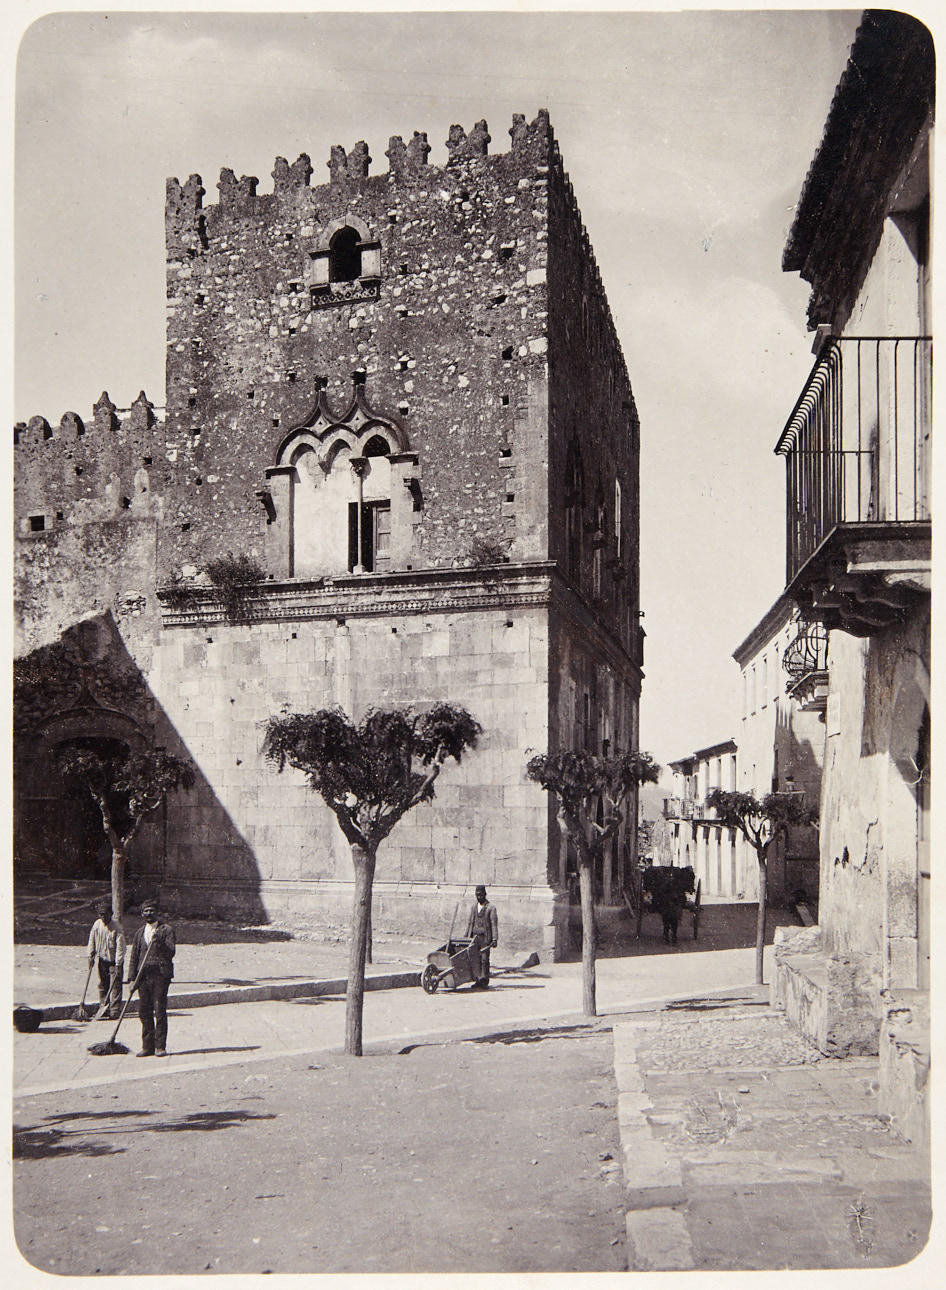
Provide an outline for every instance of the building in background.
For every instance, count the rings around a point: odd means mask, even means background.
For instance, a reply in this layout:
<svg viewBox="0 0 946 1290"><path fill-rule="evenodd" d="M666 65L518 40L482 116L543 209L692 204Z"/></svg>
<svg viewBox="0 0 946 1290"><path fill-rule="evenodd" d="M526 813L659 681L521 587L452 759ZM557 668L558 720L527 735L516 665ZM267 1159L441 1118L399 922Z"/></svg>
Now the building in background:
<svg viewBox="0 0 946 1290"><path fill-rule="evenodd" d="M465 704L485 729L478 751L439 782L436 802L417 808L380 849L373 925L441 936L459 900L484 881L503 910L505 937L559 946L567 920L569 857L546 795L523 774L532 751L575 747L597 752L637 747L643 635L639 625L639 426L633 395L598 269L546 112L512 119L510 150L490 155L487 123L451 128L446 165L429 165L427 135L390 139L387 170L371 176L367 145L331 149L328 182L312 188L309 156L275 160L272 192L258 193L258 179L221 170L215 204L205 206L201 177L166 183L167 305L166 409L142 396L124 412L103 394L89 420L68 412L55 427L39 416L15 428L17 657L36 662L55 656L63 681L54 703L17 709L16 864L103 876L98 826L65 803L49 759L56 746L82 734L135 747L155 743L191 758L199 774L194 792L178 794L135 846L133 874L190 911L347 924L352 891L349 851L333 817L297 774L277 776L261 757L262 725L270 715L339 704L358 719L369 707L446 700ZM636 854L636 800L595 878L600 901L620 904L625 867ZM231 553L247 556L262 571L233 609L207 581L207 564Z"/></svg>
<svg viewBox="0 0 946 1290"><path fill-rule="evenodd" d="M755 854L749 849L743 836L736 830L725 828L717 821L715 810L705 803L711 789L735 790L739 780L737 744L727 740L669 764L672 774L672 795L664 801L664 817L669 835L670 863L679 866L691 866L702 885L702 894L739 900L758 898L758 881Z"/></svg>
<svg viewBox="0 0 946 1290"><path fill-rule="evenodd" d="M934 95L934 54L930 32L913 18L893 11L865 11L799 200L783 259L784 270L797 272L812 285L808 322L815 335L816 360L775 449L787 463L787 596L805 621L827 633L825 748L820 810L820 890L818 926L779 943L774 996L825 1052L879 1054L882 1101L902 1133L920 1140L928 1131L930 884L929 799L930 795L931 517L930 159Z"/></svg>
<svg viewBox="0 0 946 1290"><path fill-rule="evenodd" d="M824 752L824 711L826 703L826 633L819 623L804 623L794 603L783 594L732 654L741 671L743 714L739 745L738 789L761 798L772 792L802 793L808 806L818 808ZM794 902L802 895L807 903L817 902L819 882L818 831L811 826L794 826L772 844L767 862L769 899L774 903Z"/></svg>

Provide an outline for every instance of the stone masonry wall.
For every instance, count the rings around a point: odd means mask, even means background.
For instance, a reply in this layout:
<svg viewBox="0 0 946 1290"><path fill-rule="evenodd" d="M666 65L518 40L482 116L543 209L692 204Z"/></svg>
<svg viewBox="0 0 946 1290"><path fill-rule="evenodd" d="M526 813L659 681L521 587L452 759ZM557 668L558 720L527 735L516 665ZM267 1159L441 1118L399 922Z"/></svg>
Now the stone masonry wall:
<svg viewBox="0 0 946 1290"><path fill-rule="evenodd" d="M548 824L546 795L524 778L527 749L545 746L547 731L548 625L544 609L499 609L478 614L403 615L356 619L171 628L162 633L151 683L167 720L203 770L204 781L194 793L176 797L169 807L169 832L176 841L167 859L166 881L205 908L241 907L252 893L272 916L290 905L345 924L351 897L351 854L333 816L295 771L278 774L261 756L264 723L270 715L339 703L358 718L370 707L442 699L464 703L484 727L479 746L459 767L449 762L438 780L436 801L416 809L398 824L379 852L377 883L382 903L377 926L399 891L435 897L414 902L414 918L443 933L442 911L482 881L501 892L507 920L516 925L516 908L544 901L540 922L552 922L552 898L548 883ZM257 873L234 879L246 851L254 857ZM230 825L220 829L221 809Z"/></svg>
<svg viewBox="0 0 946 1290"><path fill-rule="evenodd" d="M903 751L894 747L898 698L906 688L915 686L918 673L929 684L922 660L928 656L928 614L920 614L912 621L864 641L833 631L830 638L831 690L826 718L826 746L820 828L821 846L821 879L819 917L828 950L834 954L868 956L883 965L885 984L912 986L910 960L915 974L916 940L916 820L910 780L911 733L906 731ZM913 727L913 744L916 739L917 711Z"/></svg>
<svg viewBox="0 0 946 1290"><path fill-rule="evenodd" d="M426 136L390 140L388 173L369 177L367 147L332 151L329 182L310 189L307 156L290 166L277 158L273 194L257 195L257 180L222 171L217 205L203 208L201 178L168 182L168 444L182 479L168 505L160 549L163 577L233 549L262 558L265 515L255 496L284 436L311 409L316 378L325 378L336 405L346 401L353 370L363 371L371 405L400 418L420 462L424 506L414 530L413 568L443 566L466 558L476 537L501 544L516 558L544 558L547 542L545 508L534 505L536 482L544 493L545 417L533 415L533 400L544 401L547 341L547 163L552 133L544 113L530 126L516 118L510 152L490 157L485 122L466 135L454 127L447 166L428 166ZM346 291L313 292L313 266L341 225L358 229L363 241L363 280Z"/></svg>
<svg viewBox="0 0 946 1290"><path fill-rule="evenodd" d="M549 170L549 508L552 519L548 554L568 566L565 516L570 505L577 503L580 514L580 558L573 579L583 596L638 661L639 559L639 420L620 345L592 249L566 172L556 145ZM569 451L580 451L582 480L577 499L571 495L573 482L569 477ZM620 518L617 514L615 482L620 485Z"/></svg>

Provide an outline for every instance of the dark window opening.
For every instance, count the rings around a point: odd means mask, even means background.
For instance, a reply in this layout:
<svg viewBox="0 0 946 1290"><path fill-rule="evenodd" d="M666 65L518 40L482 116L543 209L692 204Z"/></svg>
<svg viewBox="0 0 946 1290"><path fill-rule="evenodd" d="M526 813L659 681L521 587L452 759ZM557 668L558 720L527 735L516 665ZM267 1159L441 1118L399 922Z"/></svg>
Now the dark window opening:
<svg viewBox="0 0 946 1290"><path fill-rule="evenodd" d="M502 351L502 357L504 361L511 361L513 356L513 347L508 347Z"/></svg>
<svg viewBox="0 0 946 1290"><path fill-rule="evenodd" d="M501 406L508 406L510 401L509 395L505 394L501 396Z"/></svg>
<svg viewBox="0 0 946 1290"><path fill-rule="evenodd" d="M296 371L288 371L287 374L287 379L289 383L295 383L296 379Z"/></svg>
<svg viewBox="0 0 946 1290"><path fill-rule="evenodd" d="M56 516L57 520L64 520L64 511L57 511Z"/></svg>
<svg viewBox="0 0 946 1290"><path fill-rule="evenodd" d="M345 226L332 237L330 244L330 271L329 276L331 282L352 282L361 276L361 255L359 234L353 229Z"/></svg>
<svg viewBox="0 0 946 1290"><path fill-rule="evenodd" d="M358 558L358 502L349 503L349 548L348 569L353 572L359 562L364 572L384 572L390 567L391 553L390 549L391 527L390 501L364 502L361 507L361 537L360 562Z"/></svg>
<svg viewBox="0 0 946 1290"><path fill-rule="evenodd" d="M510 458L512 455L512 451L509 447L500 449L500 458Z"/></svg>
<svg viewBox="0 0 946 1290"><path fill-rule="evenodd" d="M387 441L381 435L374 435L368 441L364 449L363 455L367 458L374 457L388 456L390 451Z"/></svg>
<svg viewBox="0 0 946 1290"><path fill-rule="evenodd" d="M124 496L121 501L121 505L123 509L129 509L131 506L131 500L128 496Z"/></svg>

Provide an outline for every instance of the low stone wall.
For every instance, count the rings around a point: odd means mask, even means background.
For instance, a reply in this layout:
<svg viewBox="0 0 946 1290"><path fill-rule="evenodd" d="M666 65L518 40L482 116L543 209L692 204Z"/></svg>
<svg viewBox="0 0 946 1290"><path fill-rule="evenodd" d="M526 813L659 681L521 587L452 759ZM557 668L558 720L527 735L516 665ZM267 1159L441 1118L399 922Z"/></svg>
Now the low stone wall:
<svg viewBox="0 0 946 1290"><path fill-rule="evenodd" d="M880 1103L901 1136L920 1147L927 1147L930 1135L930 1116L928 1086L930 1063L930 1013L928 992L917 990L883 991L884 1014L880 1029L879 1058Z"/></svg>
<svg viewBox="0 0 946 1290"><path fill-rule="evenodd" d="M822 929L817 926L809 928L778 928L775 934L775 971L771 994L772 1006L785 1011L788 1020L826 1054L837 1057L877 1054L881 1015L879 966L870 955L843 957L828 954L824 947Z"/></svg>

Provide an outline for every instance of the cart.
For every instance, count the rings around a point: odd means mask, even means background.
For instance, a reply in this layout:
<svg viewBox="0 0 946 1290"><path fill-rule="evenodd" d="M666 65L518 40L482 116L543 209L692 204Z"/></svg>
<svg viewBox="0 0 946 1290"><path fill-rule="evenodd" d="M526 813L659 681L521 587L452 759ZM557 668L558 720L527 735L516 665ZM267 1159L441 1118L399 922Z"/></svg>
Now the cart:
<svg viewBox="0 0 946 1290"><path fill-rule="evenodd" d="M653 882L654 878L660 880L671 866L654 866L631 874L630 891L626 887L623 892L625 903L629 913L636 923L636 935L640 939L644 914L658 913L654 900ZM698 939L698 935L701 906L701 880L697 879L695 883L695 891L690 900L688 892L681 891L682 903L680 913L692 915L693 939ZM675 870L685 885L693 877L692 870L688 868Z"/></svg>
<svg viewBox="0 0 946 1290"><path fill-rule="evenodd" d="M452 938L436 950L428 954L428 962L421 975L421 985L426 993L433 994L442 983L448 990L475 981L479 973L479 951L472 938Z"/></svg>

